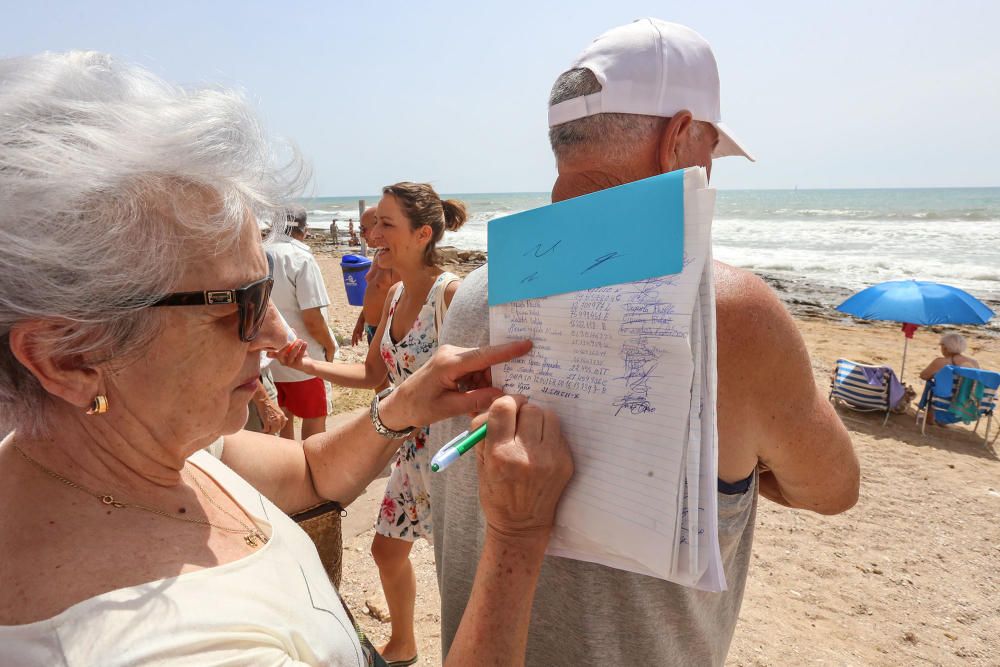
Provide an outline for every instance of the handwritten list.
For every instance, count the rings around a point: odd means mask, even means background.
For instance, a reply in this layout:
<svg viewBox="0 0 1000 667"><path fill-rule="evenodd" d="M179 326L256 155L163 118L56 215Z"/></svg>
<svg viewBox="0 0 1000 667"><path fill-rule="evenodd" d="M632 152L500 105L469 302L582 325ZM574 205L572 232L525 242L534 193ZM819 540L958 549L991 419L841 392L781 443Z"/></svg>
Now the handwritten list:
<svg viewBox="0 0 1000 667"><path fill-rule="evenodd" d="M706 345L707 325L715 326L711 287L710 236L714 192L706 189L702 170L685 170L681 261L678 272L584 289L496 303L490 307L491 343L527 338L535 343L530 354L493 368L494 383L506 392L523 394L557 413L573 452L576 472L562 500L549 552L719 591L721 568L712 569L712 529L704 514L715 511L714 494L702 493L706 485L714 489L714 380L708 375L714 363L714 339ZM618 260L599 243L560 257L561 240L551 235L543 246L529 242L508 248L521 258L508 265L491 250L490 291L495 270L509 271L532 282L542 279L532 260L546 258L548 265L581 272Z"/></svg>

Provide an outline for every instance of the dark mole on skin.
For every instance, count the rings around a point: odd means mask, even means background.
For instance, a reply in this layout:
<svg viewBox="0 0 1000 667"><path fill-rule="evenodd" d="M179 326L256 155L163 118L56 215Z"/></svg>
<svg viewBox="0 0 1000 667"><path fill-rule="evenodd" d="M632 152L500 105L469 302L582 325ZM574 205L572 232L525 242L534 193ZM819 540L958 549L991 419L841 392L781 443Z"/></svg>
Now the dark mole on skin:
<svg viewBox="0 0 1000 667"><path fill-rule="evenodd" d="M180 508L179 508L178 512L182 514L186 513L186 508L182 507Z"/></svg>
<svg viewBox="0 0 1000 667"><path fill-rule="evenodd" d="M506 570L506 572L508 575L512 574L512 568L508 567Z"/></svg>
<svg viewBox="0 0 1000 667"><path fill-rule="evenodd" d="M648 471L647 474L648 477L652 477L654 476L654 472L652 471Z"/></svg>

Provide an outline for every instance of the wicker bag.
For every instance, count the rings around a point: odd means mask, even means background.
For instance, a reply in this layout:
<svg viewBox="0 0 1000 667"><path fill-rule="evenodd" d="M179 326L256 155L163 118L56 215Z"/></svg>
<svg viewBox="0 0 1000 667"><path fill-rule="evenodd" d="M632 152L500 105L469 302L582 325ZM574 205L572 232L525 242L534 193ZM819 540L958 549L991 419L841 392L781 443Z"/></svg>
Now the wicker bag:
<svg viewBox="0 0 1000 667"><path fill-rule="evenodd" d="M334 586L339 589L342 573L342 557L343 553L341 519L345 512L339 503L329 501L290 516L311 538L327 573Z"/></svg>

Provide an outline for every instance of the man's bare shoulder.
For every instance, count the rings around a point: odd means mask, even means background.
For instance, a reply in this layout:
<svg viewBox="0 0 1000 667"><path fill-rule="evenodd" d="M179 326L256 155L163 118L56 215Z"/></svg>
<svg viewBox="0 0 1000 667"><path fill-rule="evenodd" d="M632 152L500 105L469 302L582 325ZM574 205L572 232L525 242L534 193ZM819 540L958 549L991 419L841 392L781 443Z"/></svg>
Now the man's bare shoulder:
<svg viewBox="0 0 1000 667"><path fill-rule="evenodd" d="M774 436L771 419L775 402L781 400L780 393L790 388L810 396L814 393L811 370L804 344L792 319L774 292L758 277L747 271L716 262L714 266L717 320L718 385L720 440L720 476L736 478L751 469L761 451Z"/></svg>
<svg viewBox="0 0 1000 667"><path fill-rule="evenodd" d="M716 261L714 267L718 336L719 342L748 349L761 345L767 346L774 343L775 339L790 335L797 338L798 334L789 314L775 293L762 279L750 272Z"/></svg>
<svg viewBox="0 0 1000 667"><path fill-rule="evenodd" d="M719 422L720 436L719 467L721 479L738 479L761 460L771 471L760 478L762 494L782 504L823 513L840 513L854 504L858 496L859 470L850 437L831 405L817 387L808 351L796 324L775 293L761 279L748 272L720 263L714 264L717 301Z"/></svg>

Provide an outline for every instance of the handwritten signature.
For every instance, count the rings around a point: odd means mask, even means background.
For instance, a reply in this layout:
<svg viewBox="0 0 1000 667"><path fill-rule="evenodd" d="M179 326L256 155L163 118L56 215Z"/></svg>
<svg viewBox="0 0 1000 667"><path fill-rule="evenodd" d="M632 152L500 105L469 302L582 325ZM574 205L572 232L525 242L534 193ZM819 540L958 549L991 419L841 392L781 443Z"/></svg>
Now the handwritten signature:
<svg viewBox="0 0 1000 667"><path fill-rule="evenodd" d="M550 253L554 252L561 242L561 240L559 240L546 249L543 250L542 244L537 244L533 249L531 248L522 255L527 257L530 253L536 258L540 258Z"/></svg>
<svg viewBox="0 0 1000 667"><path fill-rule="evenodd" d="M626 255L620 254L616 251L611 252L596 258L593 263L581 272L581 275L602 264L610 260L623 257Z"/></svg>

